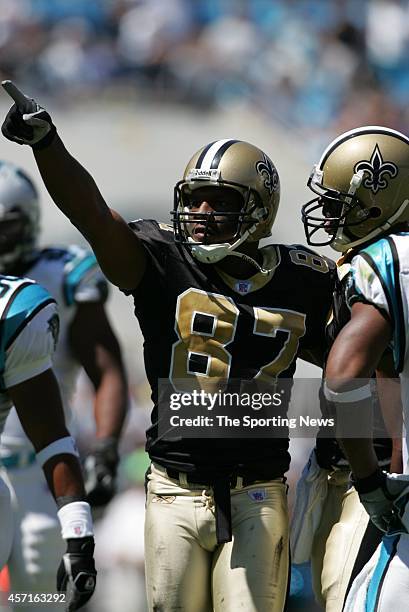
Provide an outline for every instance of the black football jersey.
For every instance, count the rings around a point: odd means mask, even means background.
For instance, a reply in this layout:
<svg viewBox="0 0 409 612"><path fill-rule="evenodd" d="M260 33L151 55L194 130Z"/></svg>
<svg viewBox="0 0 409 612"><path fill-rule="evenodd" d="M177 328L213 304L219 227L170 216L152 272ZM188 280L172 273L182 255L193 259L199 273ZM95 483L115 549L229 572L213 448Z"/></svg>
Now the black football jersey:
<svg viewBox="0 0 409 612"><path fill-rule="evenodd" d="M351 317L351 313L347 298L348 286L349 278L350 258L347 257L342 264L338 266L338 272L334 287L332 311L329 321L326 328L327 346L327 356L337 336L343 327L347 324ZM338 443L334 438L330 438L325 435L321 437L318 433L316 447L317 458L320 466L329 469L336 467L345 468L349 469L349 464ZM381 437L381 432L386 432L378 400L376 400L374 412L375 418L374 424L375 430L374 446L380 465L387 466L390 461L392 446L392 442L390 438ZM325 399L321 393L321 410L325 416L329 416ZM377 431L379 435L376 436Z"/></svg>
<svg viewBox="0 0 409 612"><path fill-rule="evenodd" d="M298 353L303 349L324 351L325 342L325 325L331 305L334 271L333 264L303 246L271 245L261 248L265 268L271 270L268 275L258 273L248 279L242 280L231 277L215 265L203 264L194 259L189 250L175 243L171 227L152 220L139 220L129 224L147 250L147 268L137 290L126 292L134 297L135 310L144 338L144 354L146 373L151 386L154 405L151 428L147 432L147 449L151 458L166 467L188 472L207 470L216 474L223 470L238 470L242 473L258 474L262 477L275 477L284 473L289 467L288 439L180 439L165 442L158 437L157 419L158 379L197 381L198 377L216 377L250 382L255 377L273 381L278 377L293 378Z"/></svg>

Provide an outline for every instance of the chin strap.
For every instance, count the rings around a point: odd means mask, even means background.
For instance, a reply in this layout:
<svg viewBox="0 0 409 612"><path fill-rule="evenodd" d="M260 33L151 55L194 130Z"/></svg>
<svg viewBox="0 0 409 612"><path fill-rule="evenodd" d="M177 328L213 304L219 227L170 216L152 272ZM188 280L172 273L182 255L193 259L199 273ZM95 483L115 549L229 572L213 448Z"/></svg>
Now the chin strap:
<svg viewBox="0 0 409 612"><path fill-rule="evenodd" d="M256 262L253 258L246 254L235 250L250 237L257 229L257 224L254 224L243 233L243 235L232 244L227 243L206 245L196 243L192 237L188 236L188 243L193 255L200 261L204 263L210 263L214 264L229 256L233 256L238 257L245 261L249 264L256 268L259 273L263 275L267 275L272 271L265 269ZM267 210L264 208L257 212L258 218L262 217Z"/></svg>
<svg viewBox="0 0 409 612"><path fill-rule="evenodd" d="M255 259L254 259L248 255L240 252L234 251L228 252L228 256L233 256L238 257L245 261L247 263L255 267L260 274L264 275L268 275L271 271L262 267L257 263Z"/></svg>

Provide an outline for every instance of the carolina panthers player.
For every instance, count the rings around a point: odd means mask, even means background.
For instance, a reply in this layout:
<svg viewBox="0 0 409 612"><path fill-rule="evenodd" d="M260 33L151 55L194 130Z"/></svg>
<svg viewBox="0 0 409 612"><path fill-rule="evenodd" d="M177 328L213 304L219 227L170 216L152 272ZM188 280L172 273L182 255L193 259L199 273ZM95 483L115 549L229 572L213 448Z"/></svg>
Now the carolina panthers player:
<svg viewBox="0 0 409 612"><path fill-rule="evenodd" d="M92 452L86 459L86 484L87 498L91 505L105 504L114 495L115 475L118 460L117 445L126 410L126 385L119 346L106 316L103 304L107 294L107 286L92 253L78 247L37 249L40 213L37 191L27 174L11 163L0 162L0 268L3 273L28 276L42 284L59 303L60 338L54 358L54 370L60 385L66 413L66 418L70 420L69 407L80 365L84 367L95 387L96 442ZM54 583L55 567L62 547L54 501L45 491L46 485L43 475L35 460L35 453L20 423L16 410L12 409L6 422L0 446L1 472L12 492L14 513L14 535L8 563L12 591L16 592L27 591L50 592ZM43 607L50 612L50 602Z"/></svg>
<svg viewBox="0 0 409 612"><path fill-rule="evenodd" d="M315 173L315 181L321 195L310 224L326 229L333 247L346 253L351 266L345 289L344 299L350 310L350 320L339 333L330 351L326 367L325 397L337 410L340 437L353 471L355 488L363 505L375 525L386 534L371 559L353 583L345 606L346 610L386 611L406 609L409 599L408 476L383 472L373 441L371 423L372 391L368 379L379 365L386 349L393 350L394 369L400 376L404 419L407 423L409 366L407 332L408 328L409 194L409 138L394 130L379 126L366 126L343 134L328 146ZM359 440L351 437L350 420L351 413L356 427L360 423L367 426L366 438L361 431ZM408 475L407 434L404 440L404 472ZM317 210L321 210L321 219L317 218ZM394 381L389 380L388 385L393 387Z"/></svg>
<svg viewBox="0 0 409 612"><path fill-rule="evenodd" d="M37 597L52 597L56 590L66 591L66 610L77 610L88 601L95 588L96 574L93 557L94 546L92 518L89 505L85 500L85 492L75 443L66 427L58 384L51 368L51 360L58 334L58 318L55 301L46 290L31 280L0 275L0 313L1 317L0 344L1 375L0 380L0 434L13 403L25 431L32 443L36 460L43 469L48 486L57 504L62 537L66 540L67 550L59 567L55 586L55 572L59 562L54 567L54 581L47 593L37 594ZM10 502L10 495L4 481L0 478L0 506L2 533L0 540L0 570L7 561L12 544L15 517ZM24 593L29 601L36 596L37 591L26 586L26 590L10 594L11 602L21 601Z"/></svg>
<svg viewBox="0 0 409 612"><path fill-rule="evenodd" d="M106 204L93 179L65 149L47 112L9 83L4 86L16 101L3 124L3 133L11 140L32 146L42 177L54 201L89 240L107 277L134 300L136 314L145 338L144 357L153 400L152 426L147 432L147 446L152 462L148 479L145 531L146 569L149 610L214 612L282 612L287 592L289 557L285 473L289 467L288 437L269 439L194 439L184 438L164 439L158 434L158 379L167 379L177 388L216 389L232 380L252 381L256 378L272 386L278 377L292 378L299 353L310 350L319 361L325 346L324 326L332 294L331 263L300 246L270 245L259 249L259 240L269 236L278 209L280 188L277 170L265 152L246 142L228 139L212 142L195 153L175 189L173 228L152 220L127 223ZM111 249L105 249L108 235Z"/></svg>
<svg viewBox="0 0 409 612"><path fill-rule="evenodd" d="M336 440L319 436L314 450L298 484L296 502L292 522L292 550L294 562L301 563L310 559L315 597L328 612L341 612L347 590L353 579L369 559L381 540L382 532L370 521L354 487L350 483L350 465ZM351 261L356 251L354 247L337 239L330 218L337 195L331 192L327 184L323 185L323 171L328 176L332 169L328 161L328 153L335 144L331 143L324 152L318 165L313 168L308 185L317 196L303 207L303 218L308 243L312 245L330 245L342 255L337 263L337 280L335 284L332 315L327 326L328 353L340 330L350 321L351 311L345 297L350 277ZM376 428L374 435L374 445L379 463L385 470L402 471L402 410L399 385L388 379L396 375L393 367L391 351L387 350L377 368L376 375L380 381L378 395L375 399ZM322 410L327 412L326 399L322 397Z"/></svg>

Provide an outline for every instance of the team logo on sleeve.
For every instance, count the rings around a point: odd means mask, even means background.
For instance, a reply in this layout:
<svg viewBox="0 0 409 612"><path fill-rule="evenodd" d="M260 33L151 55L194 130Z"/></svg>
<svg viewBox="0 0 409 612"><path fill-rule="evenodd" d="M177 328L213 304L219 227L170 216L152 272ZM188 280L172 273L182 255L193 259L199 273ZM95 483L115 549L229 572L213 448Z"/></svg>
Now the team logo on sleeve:
<svg viewBox="0 0 409 612"><path fill-rule="evenodd" d="M385 189L388 185L388 177L394 179L398 173L398 167L392 162L384 161L377 143L373 152L370 161L360 161L355 165L354 172L365 171L365 177L363 181L363 186L371 190L375 194L380 190Z"/></svg>
<svg viewBox="0 0 409 612"><path fill-rule="evenodd" d="M279 183L279 179L277 171L267 156L263 154L263 160L256 163L256 172L264 178L264 187L269 191L270 195L276 191L278 187Z"/></svg>
<svg viewBox="0 0 409 612"><path fill-rule="evenodd" d="M54 349L55 351L57 345L59 334L59 329L60 325L59 322L59 318L57 314L54 314L48 321L48 331L50 331L52 335L54 343Z"/></svg>

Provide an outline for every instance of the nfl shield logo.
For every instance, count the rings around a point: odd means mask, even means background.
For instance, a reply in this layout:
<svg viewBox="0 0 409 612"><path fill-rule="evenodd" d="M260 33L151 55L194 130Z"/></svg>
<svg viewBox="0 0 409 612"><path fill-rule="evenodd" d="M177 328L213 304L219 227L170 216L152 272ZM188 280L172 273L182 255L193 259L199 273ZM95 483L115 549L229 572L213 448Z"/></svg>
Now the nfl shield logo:
<svg viewBox="0 0 409 612"><path fill-rule="evenodd" d="M248 491L248 494L251 499L256 502L260 502L264 501L267 497L267 494L265 489L256 489L258 490L254 490Z"/></svg>
<svg viewBox="0 0 409 612"><path fill-rule="evenodd" d="M243 295L248 293L250 291L252 284L250 281L244 280L240 280L236 283L235 288L239 293Z"/></svg>

